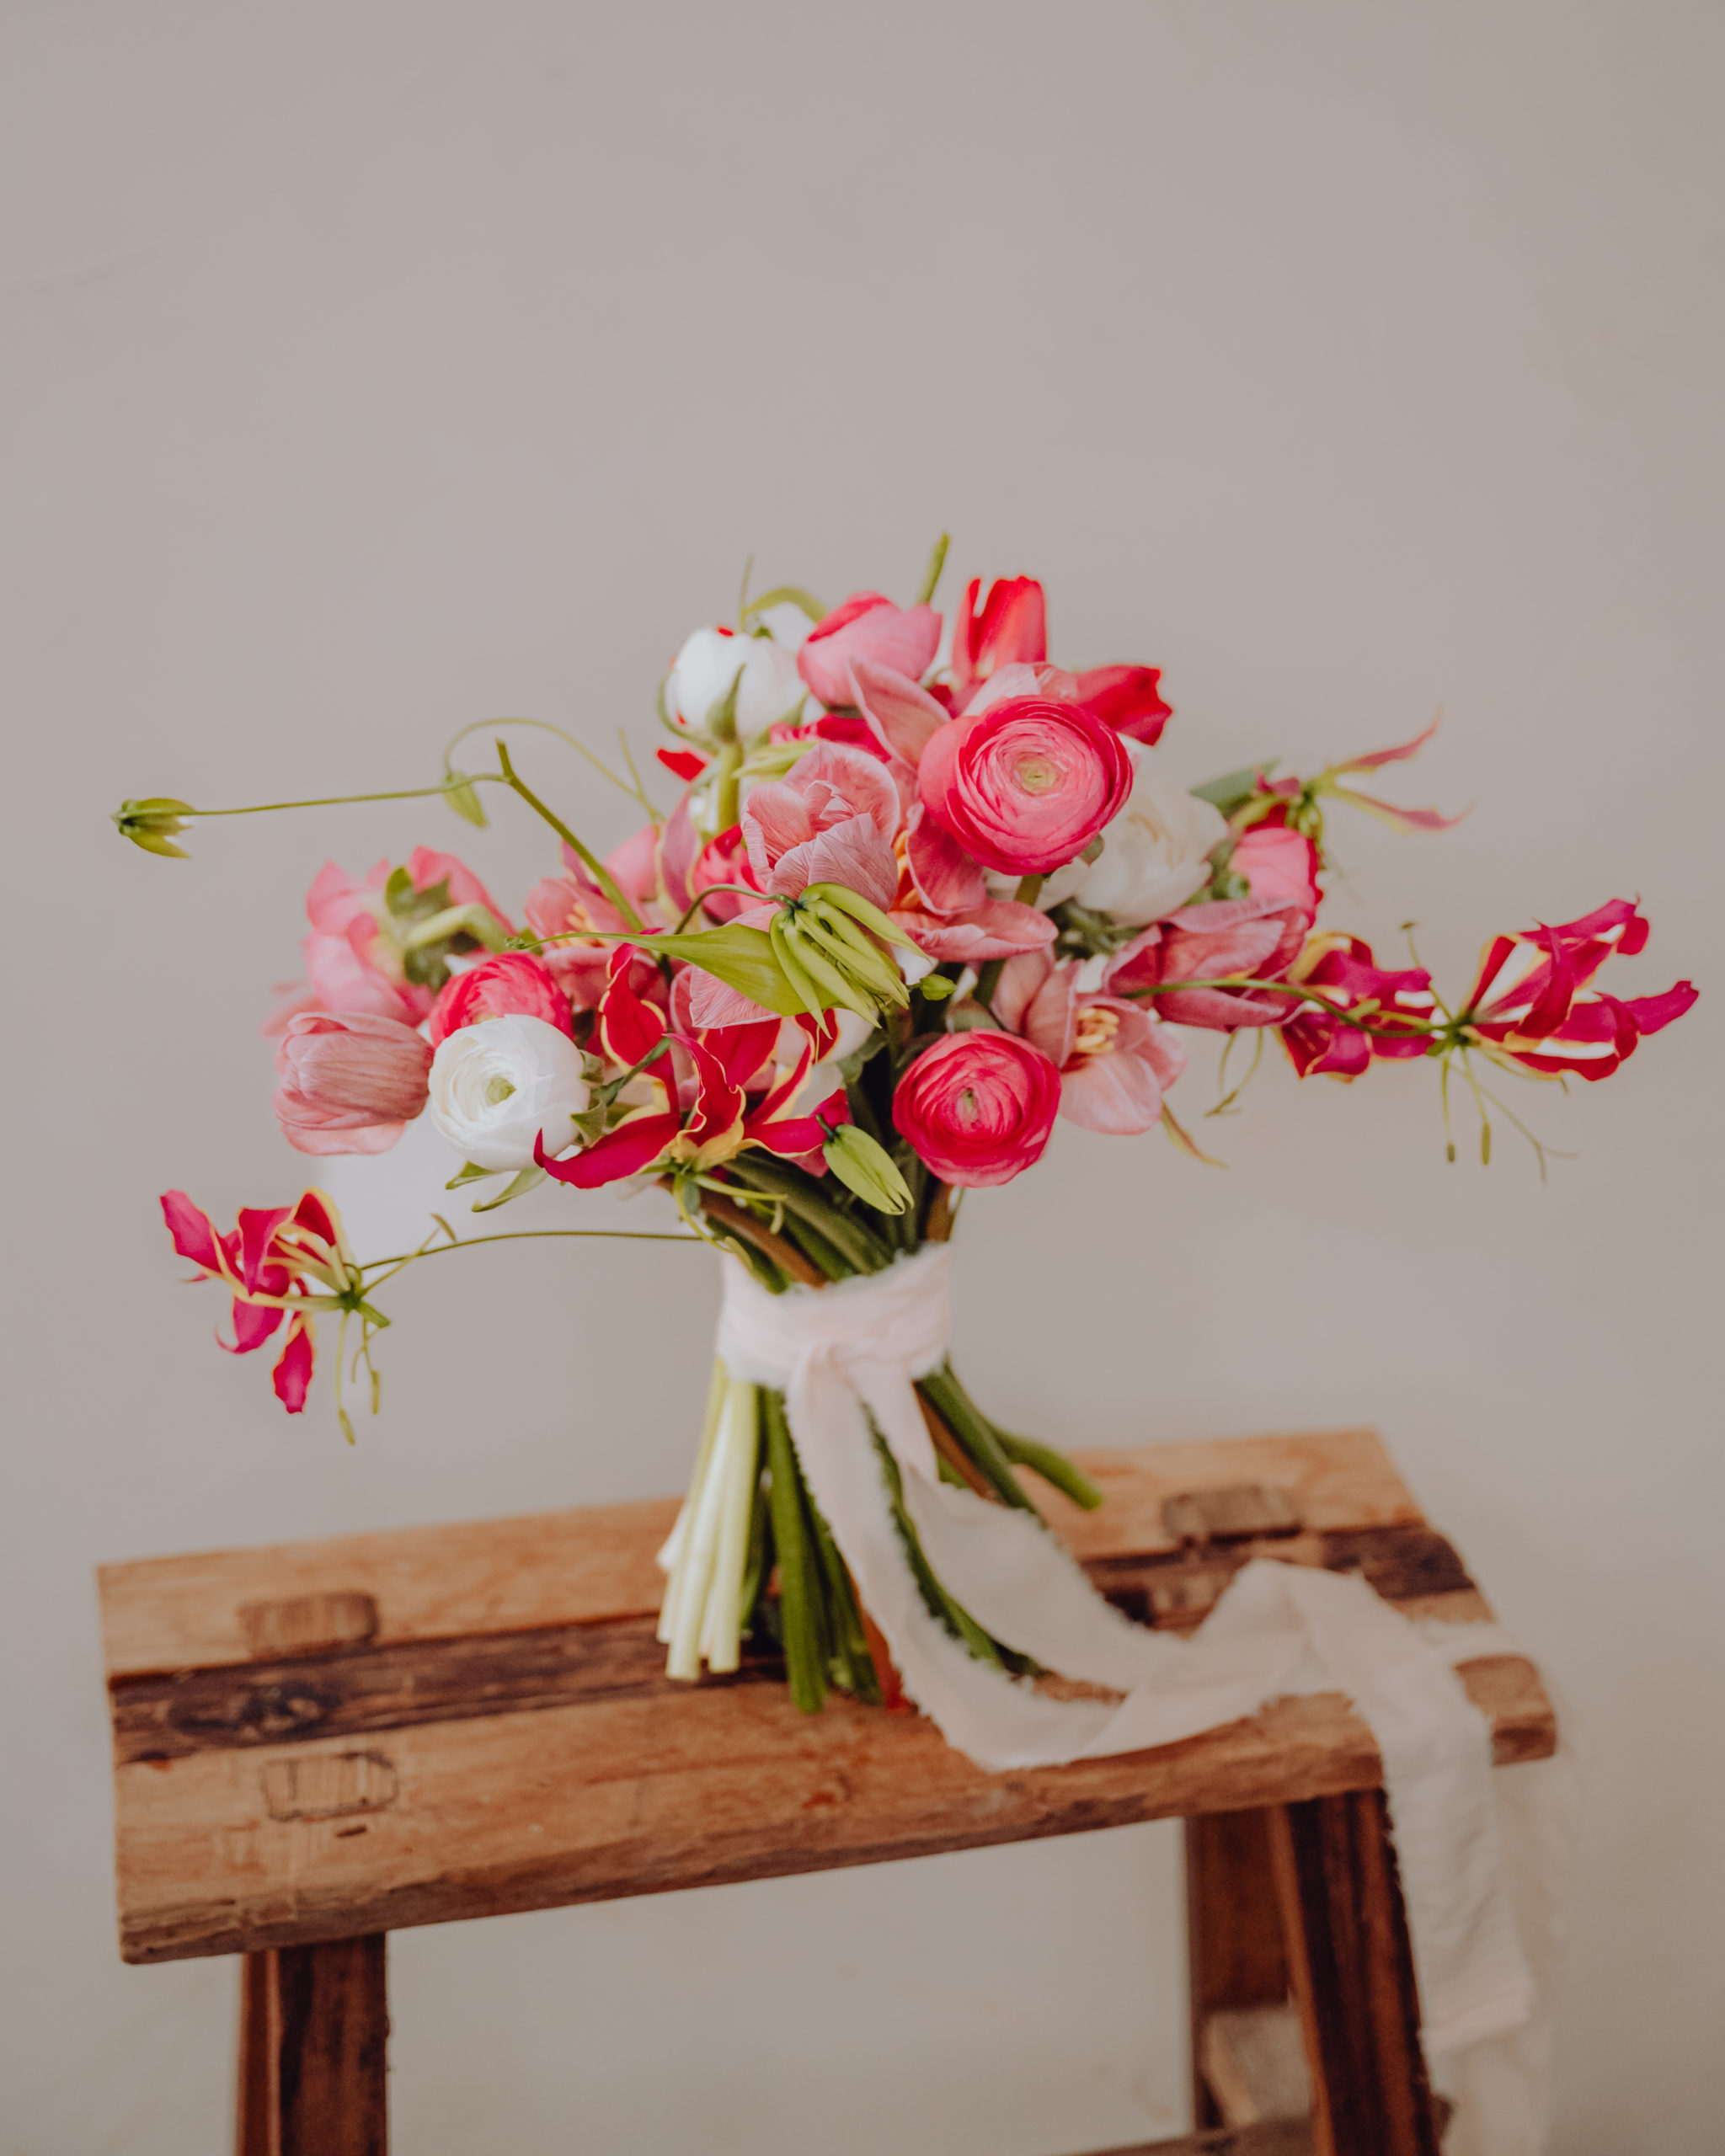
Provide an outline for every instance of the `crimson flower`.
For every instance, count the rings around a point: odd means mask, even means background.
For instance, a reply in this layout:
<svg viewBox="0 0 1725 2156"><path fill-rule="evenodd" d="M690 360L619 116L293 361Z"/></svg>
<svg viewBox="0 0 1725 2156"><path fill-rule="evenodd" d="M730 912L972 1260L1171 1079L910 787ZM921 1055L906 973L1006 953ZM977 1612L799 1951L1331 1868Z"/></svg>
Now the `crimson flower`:
<svg viewBox="0 0 1725 2156"><path fill-rule="evenodd" d="M1311 937L1287 978L1322 992L1327 1002L1359 1013L1370 1024L1350 1025L1345 1017L1316 1004L1300 1004L1281 1030L1281 1041L1299 1076L1325 1074L1349 1082L1365 1070L1371 1060L1414 1059L1426 1054L1436 1005L1429 974L1422 969L1388 970L1376 966L1370 946L1359 938L1340 933Z"/></svg>
<svg viewBox="0 0 1725 2156"><path fill-rule="evenodd" d="M218 1235L207 1216L180 1190L163 1193L159 1202L176 1251L198 1266L205 1277L220 1278L232 1289L233 1343L217 1341L227 1352L243 1354L258 1350L286 1324L286 1336L273 1370L273 1388L288 1413L302 1412L312 1374L315 1351L312 1317L316 1311L360 1307L360 1273L346 1243L337 1210L323 1193L309 1188L292 1207L240 1209L235 1231ZM312 1280L328 1292L318 1294L307 1287Z"/></svg>
<svg viewBox="0 0 1725 2156"><path fill-rule="evenodd" d="M825 1172L822 1150L828 1129L851 1120L842 1085L805 1115L794 1113L796 1100L814 1063L817 1043L805 1027L802 1052L789 1070L751 1096L748 1086L773 1059L782 1026L777 1018L681 1033L671 1032L663 1013L638 994L630 979L633 947L624 944L613 955L611 979L599 1006L599 1037L608 1057L627 1070L641 1064L660 1098L634 1110L592 1145L563 1161L552 1160L536 1140L535 1161L554 1180L587 1190L654 1170L705 1171L721 1166L747 1145L758 1145L818 1175Z"/></svg>
<svg viewBox="0 0 1725 2156"><path fill-rule="evenodd" d="M1594 1082L1610 1075L1634 1052L1642 1037L1660 1030L1689 1011L1699 993L1686 979L1656 996L1621 1000L1589 987L1603 963L1615 953L1632 957L1645 947L1650 930L1636 902L1614 900L1571 923L1498 935L1485 947L1479 973L1460 1017L1466 1035L1497 1060L1548 1078L1573 1073Z"/></svg>

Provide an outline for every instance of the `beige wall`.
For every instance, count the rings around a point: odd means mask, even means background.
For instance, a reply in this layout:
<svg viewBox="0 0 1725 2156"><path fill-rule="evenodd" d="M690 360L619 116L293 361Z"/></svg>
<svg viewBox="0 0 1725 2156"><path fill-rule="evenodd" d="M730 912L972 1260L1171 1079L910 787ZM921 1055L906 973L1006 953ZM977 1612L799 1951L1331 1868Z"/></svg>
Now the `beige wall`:
<svg viewBox="0 0 1725 2156"><path fill-rule="evenodd" d="M1273 750L1301 766L1448 720L1402 798L1479 806L1442 841L1342 825L1340 915L1389 946L1411 915L1443 979L1459 981L1486 932L1639 890L1657 927L1637 986L1708 974L1717 937L1721 14L1705 4L766 6L13 4L1 11L8 755L8 1525L0 2149L8 2156L206 2156L225 2147L232 1967L122 1970L111 1943L104 1723L89 1567L100 1558L596 1500L675 1486L686 1462L715 1282L690 1251L473 1257L401 1286L383 1418L349 1452L323 1408L285 1421L259 1368L224 1362L154 1219L153 1193L179 1182L223 1214L300 1187L268 1112L267 985L293 973L299 897L318 862L456 844L514 901L546 857L518 819L483 836L413 805L200 829L186 865L124 849L103 819L121 794L162 790L214 803L414 782L457 724L507 711L643 735L655 675L686 630L728 611L748 551L763 578L905 590L943 524L960 568L1044 576L1063 659L1161 660L1179 712L1170 752L1194 779ZM1593 1756L1557 2144L1568 2156L1717 2145L1721 1935L1716 1000L1599 1091L1532 1104L1565 1161L1544 1191L1525 1148L1447 1168L1429 1074L1387 1069L1350 1092L1266 1070L1238 1121L1210 1124L1230 1171L1065 1129L1040 1172L971 1205L959 1296L962 1358L978 1390L1053 1436L1121 1441L1371 1420L1571 1700ZM1150 1828L865 1873L400 1935L394 1951L401 2156L590 2150L1042 2156L1174 2130L1183 2105L1173 1834ZM550 749L531 768L607 843L622 809ZM423 1209L404 1161L360 1203Z"/></svg>

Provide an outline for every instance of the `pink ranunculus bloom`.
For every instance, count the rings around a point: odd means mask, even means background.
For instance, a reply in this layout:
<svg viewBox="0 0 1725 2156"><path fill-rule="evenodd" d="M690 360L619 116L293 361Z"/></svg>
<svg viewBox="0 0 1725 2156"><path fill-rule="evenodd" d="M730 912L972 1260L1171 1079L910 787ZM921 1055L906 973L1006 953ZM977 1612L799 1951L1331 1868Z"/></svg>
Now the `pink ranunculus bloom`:
<svg viewBox="0 0 1725 2156"><path fill-rule="evenodd" d="M275 1055L279 1081L272 1104L285 1135L296 1150L315 1155L382 1153L390 1149L425 1106L432 1050L418 1032L395 1019L366 1012L302 1012L287 1022Z"/></svg>
<svg viewBox="0 0 1725 2156"><path fill-rule="evenodd" d="M1297 1008L1293 997L1231 987L1178 988L1180 981L1210 982L1237 975L1260 981L1281 979L1300 953L1312 919L1306 908L1251 898L1185 908L1151 926L1109 963L1103 986L1109 994L1130 998L1135 990L1160 989L1151 1000L1165 1021L1217 1030L1283 1023Z"/></svg>
<svg viewBox="0 0 1725 2156"><path fill-rule="evenodd" d="M940 640L941 615L928 605L901 610L878 592L855 593L811 629L798 654L797 664L803 680L822 703L831 706L849 704L852 694L848 667L861 657L918 681L932 662Z"/></svg>
<svg viewBox="0 0 1725 2156"><path fill-rule="evenodd" d="M735 891L716 889L715 885L737 885L759 890L749 855L746 836L740 823L708 840L697 855L689 876L690 895L706 892L702 910L710 920L723 926L756 903Z"/></svg>
<svg viewBox="0 0 1725 2156"><path fill-rule="evenodd" d="M969 583L955 620L951 663L954 710L962 713L979 687L1003 664L1043 662L1048 657L1045 604L1043 585L1033 578L994 580L979 611L980 578Z"/></svg>
<svg viewBox="0 0 1725 2156"><path fill-rule="evenodd" d="M1016 876L1049 873L1078 857L1119 811L1131 791L1133 766L1119 738L1078 704L1023 696L992 702L942 727L927 743L918 771L920 800L961 848L986 867Z"/></svg>
<svg viewBox="0 0 1725 2156"><path fill-rule="evenodd" d="M845 885L884 909L891 905L899 879L893 845L901 814L899 792L888 771L875 756L834 743L823 742L800 759L784 779L753 787L743 808L742 826L755 881L769 895L794 897L813 883L830 882Z"/></svg>
<svg viewBox="0 0 1725 2156"><path fill-rule="evenodd" d="M1373 1003L1370 1033L1321 1006L1303 1003L1280 1031L1281 1042L1299 1076L1325 1075L1348 1082L1364 1072L1373 1059L1412 1059L1426 1054L1429 1037L1418 1026L1432 1019L1437 1007L1429 974L1422 969L1389 970L1377 966L1369 945L1358 937L1339 933L1310 937L1287 977L1322 991L1329 1001L1350 1008Z"/></svg>
<svg viewBox="0 0 1725 2156"><path fill-rule="evenodd" d="M1610 956L1637 954L1647 943L1650 926L1633 901L1613 900L1573 922L1498 936L1487 947L1463 1012L1470 1031L1490 1055L1543 1077L1576 1075L1593 1082L1611 1075L1634 1052L1641 1038L1674 1022L1691 1007L1699 994L1686 979L1656 996L1621 1000L1591 988L1592 980Z"/></svg>
<svg viewBox="0 0 1725 2156"><path fill-rule="evenodd" d="M1316 876L1321 863L1318 851L1311 841L1285 825L1265 824L1249 828L1235 845L1227 863L1230 871L1247 881L1251 897L1280 905L1295 905L1315 915L1321 900Z"/></svg>
<svg viewBox="0 0 1725 2156"><path fill-rule="evenodd" d="M1012 958L1002 970L991 1006L1002 1023L1022 1034L1051 1059L1061 1073L1061 1114L1081 1126L1108 1134L1139 1134L1154 1127L1162 1116L1162 1096L1185 1069L1187 1055L1174 1031L1138 1004L1107 995L1078 990L1079 961L1060 963L1045 950Z"/></svg>
<svg viewBox="0 0 1725 2156"><path fill-rule="evenodd" d="M571 1005L551 969L539 958L522 952L490 955L446 983L430 1014L427 1033L433 1049L452 1033L483 1019L510 1015L525 1015L539 1018L572 1036Z"/></svg>
<svg viewBox="0 0 1725 2156"><path fill-rule="evenodd" d="M895 1091L892 1111L895 1127L939 1179L963 1187L991 1187L1008 1182L1041 1157L1061 1105L1061 1083L1058 1067L1040 1049L1015 1034L975 1030L946 1036L912 1063Z"/></svg>

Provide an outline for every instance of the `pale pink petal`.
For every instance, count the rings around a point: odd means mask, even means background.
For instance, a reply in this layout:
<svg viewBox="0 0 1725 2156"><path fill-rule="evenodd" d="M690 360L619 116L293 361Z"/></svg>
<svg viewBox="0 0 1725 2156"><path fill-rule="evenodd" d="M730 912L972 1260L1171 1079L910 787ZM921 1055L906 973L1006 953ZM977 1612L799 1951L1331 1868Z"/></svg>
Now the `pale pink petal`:
<svg viewBox="0 0 1725 2156"><path fill-rule="evenodd" d="M906 676L860 656L851 660L851 671L857 705L887 750L914 768L932 734L948 719L943 706Z"/></svg>
<svg viewBox="0 0 1725 2156"><path fill-rule="evenodd" d="M1024 952L1008 958L1001 970L992 1000L992 1009L1002 1025L1012 1032L1021 1032L1026 1011L1055 969L1053 954L1044 947Z"/></svg>
<svg viewBox="0 0 1725 2156"><path fill-rule="evenodd" d="M890 905L897 891L898 873L895 855L869 817L859 814L782 854L772 873L768 889L773 895L795 897L813 883L830 883L843 885L883 909Z"/></svg>
<svg viewBox="0 0 1725 2156"><path fill-rule="evenodd" d="M1039 910L1012 901L990 901L977 908L950 918L939 918L923 912L898 911L891 916L936 963L981 963L996 958L1011 960L1015 955L1043 948L1052 942L1056 933L1055 924Z"/></svg>
<svg viewBox="0 0 1725 2156"><path fill-rule="evenodd" d="M906 854L911 876L926 907L932 913L948 915L970 911L983 905L987 896L986 881L981 867L920 802L911 809L906 828Z"/></svg>
<svg viewBox="0 0 1725 2156"><path fill-rule="evenodd" d="M1138 1134L1151 1129L1161 1119L1162 1091L1151 1065L1135 1055L1118 1052L1082 1059L1074 1069L1063 1072L1060 1114L1066 1119L1103 1134Z"/></svg>

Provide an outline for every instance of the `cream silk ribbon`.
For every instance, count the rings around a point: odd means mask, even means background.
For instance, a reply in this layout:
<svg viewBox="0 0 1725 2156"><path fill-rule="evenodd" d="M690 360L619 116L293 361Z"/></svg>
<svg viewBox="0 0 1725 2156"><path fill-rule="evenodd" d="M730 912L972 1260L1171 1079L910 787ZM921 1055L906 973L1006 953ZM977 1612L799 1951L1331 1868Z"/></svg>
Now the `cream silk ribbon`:
<svg viewBox="0 0 1725 2156"><path fill-rule="evenodd" d="M1242 1568L1195 1636L1182 1639L1133 1624L1096 1593L1075 1561L1035 1518L942 1481L912 1381L942 1364L950 1336L948 1247L931 1245L878 1274L773 1296L729 1262L717 1348L732 1377L782 1390L804 1476L913 1699L957 1748L991 1771L1045 1765L1157 1747L1242 1719L1281 1695L1337 1690L1349 1696L1380 1745L1430 2051L1439 2055L1504 2036L1528 2020L1534 1994L1506 1889L1493 1783L1490 1727L1455 1676L1455 1662L1514 1650L1494 1625L1413 1625L1357 1577L1259 1560ZM905 1505L935 1573L991 1635L1052 1671L1123 1694L1118 1702L1055 1699L970 1654L927 1609L907 1562L870 1428L889 1446L901 1471ZM1534 2148L1486 2136L1480 2148Z"/></svg>

